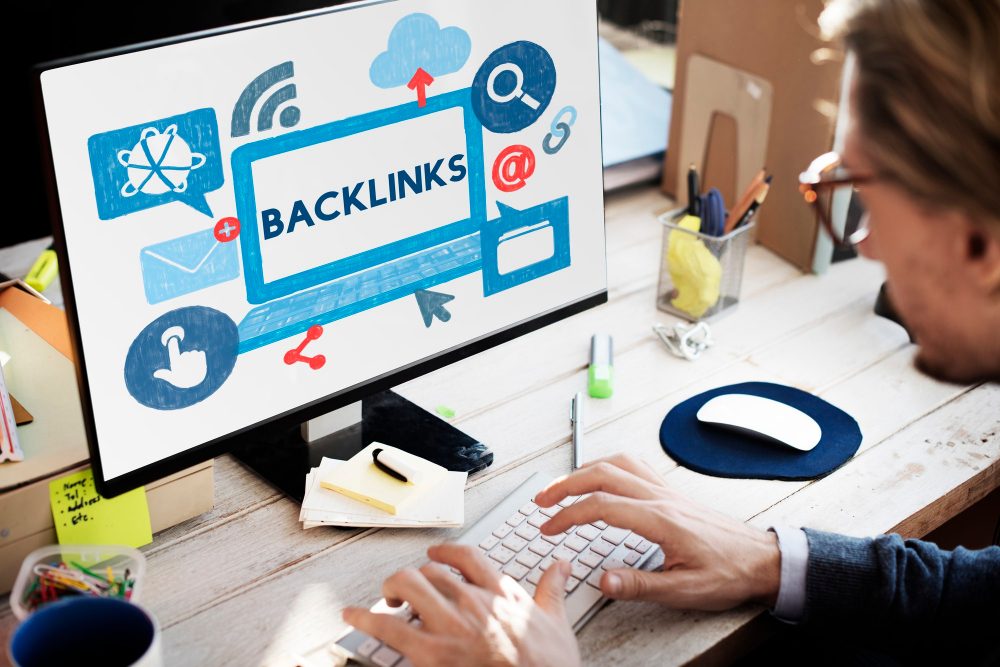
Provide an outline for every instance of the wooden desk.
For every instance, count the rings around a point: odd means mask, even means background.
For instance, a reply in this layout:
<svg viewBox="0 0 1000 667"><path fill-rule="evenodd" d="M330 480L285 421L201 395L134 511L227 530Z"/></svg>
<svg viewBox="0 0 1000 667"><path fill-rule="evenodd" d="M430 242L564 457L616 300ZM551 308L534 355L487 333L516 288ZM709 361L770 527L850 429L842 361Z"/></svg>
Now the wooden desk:
<svg viewBox="0 0 1000 667"><path fill-rule="evenodd" d="M425 407L447 405L456 411L455 423L490 445L496 455L493 467L469 480L465 516L470 524L532 472L566 473L571 463L568 399L585 386L589 336L603 330L615 337L616 392L612 399L588 403L586 452L590 458L628 450L655 464L672 486L704 503L759 526L782 522L862 535L895 530L909 536L921 536L1000 486L1000 386L961 387L938 383L921 376L911 365L914 350L899 327L872 314L873 301L884 276L880 266L860 259L836 266L824 277L804 275L762 248L753 248L748 255L742 305L712 327L718 344L695 363L674 359L650 331L651 323L672 321L653 306L662 231L653 214L671 203L650 188L610 197L607 209L610 303L399 387L400 392ZM384 578L401 567L422 562L427 545L457 535L457 531L300 529L296 506L225 456L217 461L215 510L160 534L144 550L149 562L144 600L162 625L166 665L279 664L286 653L304 654L317 667L331 663L325 646L345 627L339 616L344 605L375 602ZM659 448L656 432L666 411L679 401L708 388L748 380L773 380L816 392L856 416L866 437L857 457L831 476L813 483L715 479L676 466ZM644 603L612 603L578 635L586 664L679 664L694 660L723 662L745 646L762 609L745 608L721 614L679 612ZM0 640L9 633L13 624L6 603L0 610Z"/></svg>

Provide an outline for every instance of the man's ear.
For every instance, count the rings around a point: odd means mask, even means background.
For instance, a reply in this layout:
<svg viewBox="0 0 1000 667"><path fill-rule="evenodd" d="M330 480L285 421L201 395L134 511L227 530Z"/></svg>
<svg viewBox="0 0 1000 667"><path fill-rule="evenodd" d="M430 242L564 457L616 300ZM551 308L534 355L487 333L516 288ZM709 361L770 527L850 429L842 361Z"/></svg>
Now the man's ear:
<svg viewBox="0 0 1000 667"><path fill-rule="evenodd" d="M984 292L990 294L1000 295L1000 225L983 224L972 220L966 220L964 226L963 241L965 262L971 273L971 277Z"/></svg>

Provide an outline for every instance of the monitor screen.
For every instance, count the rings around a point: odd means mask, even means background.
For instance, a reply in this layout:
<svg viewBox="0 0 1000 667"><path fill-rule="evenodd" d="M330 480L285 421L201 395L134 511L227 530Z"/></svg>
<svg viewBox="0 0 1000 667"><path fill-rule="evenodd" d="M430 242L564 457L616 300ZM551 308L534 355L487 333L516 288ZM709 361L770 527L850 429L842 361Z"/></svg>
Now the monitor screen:
<svg viewBox="0 0 1000 667"><path fill-rule="evenodd" d="M305 418L338 407L365 389L397 382L515 336L606 298L596 13L574 1L483 3L446 0L386 0L363 2L42 67L39 80L59 218L55 226L95 474L102 491L119 492L226 450L247 430L275 420Z"/></svg>

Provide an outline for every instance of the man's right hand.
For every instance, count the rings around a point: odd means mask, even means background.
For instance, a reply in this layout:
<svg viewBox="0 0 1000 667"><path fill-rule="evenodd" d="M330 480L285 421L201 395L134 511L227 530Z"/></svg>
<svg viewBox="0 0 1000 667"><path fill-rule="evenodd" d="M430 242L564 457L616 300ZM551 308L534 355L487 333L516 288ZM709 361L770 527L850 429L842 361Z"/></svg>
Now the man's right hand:
<svg viewBox="0 0 1000 667"><path fill-rule="evenodd" d="M643 462L629 455L620 455L586 464L575 472L552 483L534 498L538 506L551 507L568 496L589 495L557 513L540 529L546 535L557 534L573 526L602 520L611 525L630 530L660 546L666 559L662 571L648 572L632 569L617 569L606 572L601 581L601 589L606 596L617 599L640 599L660 602L675 608L721 611L751 600L774 607L780 583L780 556L776 536L696 504L666 486L662 478Z"/></svg>

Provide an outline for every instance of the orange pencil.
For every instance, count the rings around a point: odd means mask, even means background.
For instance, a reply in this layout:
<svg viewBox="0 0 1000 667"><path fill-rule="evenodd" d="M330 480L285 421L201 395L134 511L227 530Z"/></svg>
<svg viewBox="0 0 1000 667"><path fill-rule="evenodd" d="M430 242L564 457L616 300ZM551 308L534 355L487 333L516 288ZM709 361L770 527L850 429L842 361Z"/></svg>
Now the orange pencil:
<svg viewBox="0 0 1000 667"><path fill-rule="evenodd" d="M763 185L766 177L766 169L761 169L751 182L738 201L738 203L730 212L725 222L724 234L731 232L746 213L759 194L760 187Z"/></svg>

